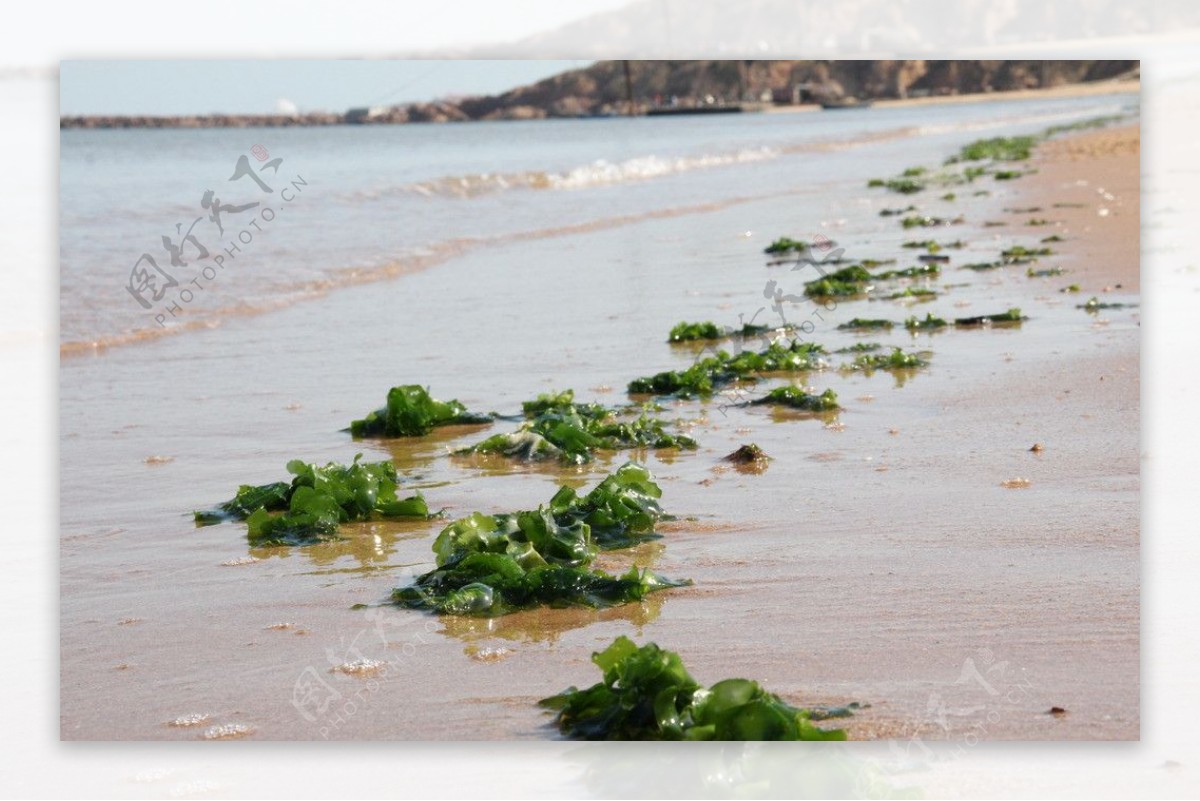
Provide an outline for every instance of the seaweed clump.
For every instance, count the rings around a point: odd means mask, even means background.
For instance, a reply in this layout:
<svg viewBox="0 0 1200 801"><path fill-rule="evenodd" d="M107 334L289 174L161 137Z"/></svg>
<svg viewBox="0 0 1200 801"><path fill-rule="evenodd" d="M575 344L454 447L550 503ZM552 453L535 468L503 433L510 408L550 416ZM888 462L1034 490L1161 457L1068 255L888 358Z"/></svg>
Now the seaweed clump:
<svg viewBox="0 0 1200 801"><path fill-rule="evenodd" d="M668 336L668 342L673 343L697 341L715 341L732 337L750 338L764 335L773 330L778 331L786 331L791 330L792 326L786 325L774 328L770 326L747 323L743 324L740 329L729 327L721 327L709 321L695 323L681 322L672 328Z"/></svg>
<svg viewBox="0 0 1200 801"><path fill-rule="evenodd" d="M1077 305L1077 308L1083 309L1089 313L1093 313L1102 310L1126 308L1129 304L1114 302L1101 302L1098 297L1094 296L1085 303Z"/></svg>
<svg viewBox="0 0 1200 801"><path fill-rule="evenodd" d="M928 312L923 320L915 316L911 316L905 320L904 326L908 331L929 330L936 330L947 326L948 324L943 318L935 317Z"/></svg>
<svg viewBox="0 0 1200 801"><path fill-rule="evenodd" d="M958 217L951 219L946 218L922 215L911 215L901 219L901 224L904 229L909 229L917 227L937 227L955 224L960 224L964 221L962 217Z"/></svg>
<svg viewBox="0 0 1200 801"><path fill-rule="evenodd" d="M197 525L208 525L232 519L246 519L250 544L257 546L280 545L302 545L337 538L340 523L376 518L394 518L403 517L425 519L432 517L421 493L402 499L397 495L398 479L392 462L364 463L358 453L351 465L331 463L321 467L295 459L288 463L287 470L295 476L291 483L279 482L260 486L242 485L234 498L211 510L194 512Z"/></svg>
<svg viewBox="0 0 1200 801"><path fill-rule="evenodd" d="M1039 257L1052 255L1053 251L1049 247L1033 248L1028 248L1018 245L1006 249L1001 252L1001 261L1006 264L1022 264L1034 261Z"/></svg>
<svg viewBox="0 0 1200 801"><path fill-rule="evenodd" d="M654 523L664 515L658 501L661 491L645 467L628 462L581 498L569 487L561 487L549 503L534 511L487 515L478 512L446 526L433 543L437 568L417 577L412 585L394 590L390 599L400 606L453 615L496 616L536 606L601 608L641 600L650 592L686 585L691 581L674 581L635 567L618 577L590 567L599 550L625 547L655 536Z"/></svg>
<svg viewBox="0 0 1200 801"><path fill-rule="evenodd" d="M729 462L741 466L764 465L771 459L760 446L754 443L740 446L738 449L723 457L723 461Z"/></svg>
<svg viewBox="0 0 1200 801"><path fill-rule="evenodd" d="M805 294L810 297L817 298L850 297L864 294L868 290L873 277L867 269L860 265L851 265L805 284Z"/></svg>
<svg viewBox="0 0 1200 801"><path fill-rule="evenodd" d="M809 249L809 244L801 240L795 240L785 236L777 239L770 244L764 249L764 253L771 255L779 255L794 252L801 252Z"/></svg>
<svg viewBox="0 0 1200 801"><path fill-rule="evenodd" d="M763 397L751 401L751 405L777 405L808 412L824 412L835 411L841 409L836 393L830 388L819 394L811 393L799 387L792 385L788 385L772 390Z"/></svg>
<svg viewBox="0 0 1200 801"><path fill-rule="evenodd" d="M679 655L650 643L640 647L622 635L604 650L593 654L592 660L603 673L602 681L582 690L573 687L540 701L539 705L554 712L556 726L566 736L589 740L802 741L846 740L844 729L824 730L813 722L850 714L857 704L834 710L794 708L750 679L726 679L705 689L687 671Z"/></svg>
<svg viewBox="0 0 1200 801"><path fill-rule="evenodd" d="M497 434L455 453L497 454L526 461L557 459L568 464L581 464L591 461L597 450L613 451L634 448L668 448L695 449L698 445L692 437L667 431L664 421L643 413L632 419L621 419L621 414L634 411L636 407L617 409L594 403L584 404L575 403L573 390L560 393L540 395L536 400L522 404L527 420L514 432Z"/></svg>
<svg viewBox="0 0 1200 801"><path fill-rule="evenodd" d="M894 348L890 354L867 353L859 355L845 368L851 370L858 370L869 372L876 370L892 370L913 369L925 366L929 363L916 353L904 353L901 348Z"/></svg>
<svg viewBox="0 0 1200 801"><path fill-rule="evenodd" d="M839 330L863 331L884 330L890 329L895 326L895 322L885 319L854 318L849 321L838 326Z"/></svg>
<svg viewBox="0 0 1200 801"><path fill-rule="evenodd" d="M1038 139L1033 136L1017 136L1015 137L1000 137L978 140L963 146L958 153L947 160L947 164L971 161L981 161L986 160L1011 162L1029 159Z"/></svg>
<svg viewBox="0 0 1200 801"><path fill-rule="evenodd" d="M763 374L789 372L804 372L822 369L827 366L822 357L825 348L816 343L792 341L774 342L761 351L743 351L735 355L723 350L699 360L683 371L666 371L633 380L628 386L628 393L635 395L668 395L682 398L709 397L714 391L738 381L753 381Z"/></svg>
<svg viewBox="0 0 1200 801"><path fill-rule="evenodd" d="M707 340L719 340L724 336L724 332L714 323L707 321L695 323L681 322L672 328L668 336L668 342L677 342Z"/></svg>
<svg viewBox="0 0 1200 801"><path fill-rule="evenodd" d="M955 319L954 324L959 327L977 327L987 325L1013 325L1018 324L1029 318L1022 316L1020 308L1012 308L1003 313L994 314Z"/></svg>
<svg viewBox="0 0 1200 801"><path fill-rule="evenodd" d="M354 437L394 437L423 436L429 433L434 427L461 424L483 424L491 422L491 416L471 413L458 400L440 401L432 398L427 389L418 385L404 385L391 388L387 396L386 406L370 413L363 419L352 421L349 430Z"/></svg>

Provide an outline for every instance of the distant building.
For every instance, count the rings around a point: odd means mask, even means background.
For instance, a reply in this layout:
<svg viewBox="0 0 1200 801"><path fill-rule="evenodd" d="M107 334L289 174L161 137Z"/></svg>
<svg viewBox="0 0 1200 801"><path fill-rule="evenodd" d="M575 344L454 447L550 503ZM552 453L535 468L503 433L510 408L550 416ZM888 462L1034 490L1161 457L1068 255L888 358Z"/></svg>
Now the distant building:
<svg viewBox="0 0 1200 801"><path fill-rule="evenodd" d="M368 107L352 108L346 112L345 119L346 123L365 123L386 116L389 110L386 106L372 106Z"/></svg>

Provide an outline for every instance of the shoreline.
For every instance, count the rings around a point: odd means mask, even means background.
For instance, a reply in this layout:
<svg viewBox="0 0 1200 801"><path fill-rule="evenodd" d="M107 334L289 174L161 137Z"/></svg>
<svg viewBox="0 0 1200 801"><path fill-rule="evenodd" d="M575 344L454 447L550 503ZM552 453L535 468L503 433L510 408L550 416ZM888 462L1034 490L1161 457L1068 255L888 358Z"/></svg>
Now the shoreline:
<svg viewBox="0 0 1200 801"><path fill-rule="evenodd" d="M1054 87L997 92L988 92L929 97L881 100L873 102L873 107L891 108L962 103L986 102L990 100L1033 100L1129 94L1141 94L1140 81L1136 80L1072 84Z"/></svg>
<svg viewBox="0 0 1200 801"><path fill-rule="evenodd" d="M870 105L861 110L902 108L942 105L978 103L993 101L1026 101L1129 94L1140 94L1140 79L1073 84L1044 88L989 92L982 92L897 99L879 99L870 101ZM819 103L787 106L771 106L763 109L761 113L780 114L823 111Z"/></svg>

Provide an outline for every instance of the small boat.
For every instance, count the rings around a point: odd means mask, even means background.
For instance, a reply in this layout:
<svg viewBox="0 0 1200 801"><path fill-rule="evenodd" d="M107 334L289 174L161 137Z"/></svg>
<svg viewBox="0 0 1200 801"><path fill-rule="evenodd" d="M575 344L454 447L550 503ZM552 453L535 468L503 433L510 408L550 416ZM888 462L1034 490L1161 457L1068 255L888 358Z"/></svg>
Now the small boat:
<svg viewBox="0 0 1200 801"><path fill-rule="evenodd" d="M741 104L707 104L694 106L672 106L652 107L646 111L646 116L673 116L734 113L740 113L746 110Z"/></svg>
<svg viewBox="0 0 1200 801"><path fill-rule="evenodd" d="M857 108L866 108L872 106L872 101L868 100L862 100L852 97L848 97L835 100L825 101L821 103L822 108L826 110L835 110Z"/></svg>

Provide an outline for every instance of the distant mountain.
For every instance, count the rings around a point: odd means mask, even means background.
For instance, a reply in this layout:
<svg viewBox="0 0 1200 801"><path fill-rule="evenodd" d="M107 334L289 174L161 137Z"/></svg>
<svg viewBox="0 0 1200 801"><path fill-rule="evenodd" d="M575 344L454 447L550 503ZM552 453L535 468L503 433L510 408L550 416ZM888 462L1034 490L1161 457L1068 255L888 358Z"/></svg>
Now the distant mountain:
<svg viewBox="0 0 1200 801"><path fill-rule="evenodd" d="M1133 73L1140 67L1137 61L1010 61L953 60L789 61L696 60L692 61L629 61L629 80L638 106L755 101L821 101L852 97L863 99L902 98L911 94L942 95L1039 88L1108 79ZM586 68L570 71L499 95L459 100L456 107L470 119L525 118L615 113L624 107L628 92L623 61L600 61Z"/></svg>
<svg viewBox="0 0 1200 801"><path fill-rule="evenodd" d="M240 127L277 125L384 124L589 116L625 113L631 89L637 111L655 107L736 104L747 102L825 102L853 98L869 100L924 95L946 95L1040 88L1137 75L1138 61L932 60L692 60L688 61L599 61L501 94L386 107L353 109L341 114L277 115L230 115L178 117L63 117L61 127Z"/></svg>

